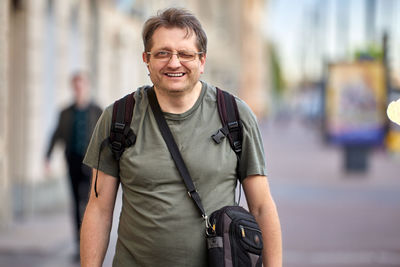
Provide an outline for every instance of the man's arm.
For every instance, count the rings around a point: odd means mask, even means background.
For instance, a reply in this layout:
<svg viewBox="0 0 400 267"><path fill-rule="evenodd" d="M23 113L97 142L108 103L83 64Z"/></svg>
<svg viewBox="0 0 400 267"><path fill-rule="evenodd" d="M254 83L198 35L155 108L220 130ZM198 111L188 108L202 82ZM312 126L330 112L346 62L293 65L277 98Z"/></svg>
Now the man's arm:
<svg viewBox="0 0 400 267"><path fill-rule="evenodd" d="M46 154L46 161L49 161L50 159L51 154L56 143L60 138L61 140L61 136L63 124L65 124L65 111L62 111L59 115L57 125L53 133L49 142Z"/></svg>
<svg viewBox="0 0 400 267"><path fill-rule="evenodd" d="M100 171L98 171L97 187L98 197L93 193L95 180L95 169L93 169L92 187L87 207L86 208L81 229L81 240L80 244L81 264L82 267L101 267L107 250L112 223L114 207L119 184L119 180Z"/></svg>
<svg viewBox="0 0 400 267"><path fill-rule="evenodd" d="M262 232L264 248L263 249L263 265L266 267L282 267L282 243L280 223L275 203L271 195L267 178L263 176L256 175L247 177L243 182L243 187L246 197L249 209L249 210L253 215L258 223Z"/></svg>

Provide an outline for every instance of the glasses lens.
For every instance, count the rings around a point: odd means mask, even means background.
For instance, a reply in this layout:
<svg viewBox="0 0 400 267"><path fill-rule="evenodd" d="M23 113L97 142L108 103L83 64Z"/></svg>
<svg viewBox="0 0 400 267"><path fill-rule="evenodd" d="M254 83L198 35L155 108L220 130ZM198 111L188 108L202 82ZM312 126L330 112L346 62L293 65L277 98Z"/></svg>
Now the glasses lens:
<svg viewBox="0 0 400 267"><path fill-rule="evenodd" d="M171 57L171 52L165 51L157 51L159 52L155 52L153 55L155 59L163 61L168 61Z"/></svg>
<svg viewBox="0 0 400 267"><path fill-rule="evenodd" d="M181 62L185 62L194 60L196 55L196 53L195 52L191 52L183 51L185 52L180 52L179 51L178 56Z"/></svg>

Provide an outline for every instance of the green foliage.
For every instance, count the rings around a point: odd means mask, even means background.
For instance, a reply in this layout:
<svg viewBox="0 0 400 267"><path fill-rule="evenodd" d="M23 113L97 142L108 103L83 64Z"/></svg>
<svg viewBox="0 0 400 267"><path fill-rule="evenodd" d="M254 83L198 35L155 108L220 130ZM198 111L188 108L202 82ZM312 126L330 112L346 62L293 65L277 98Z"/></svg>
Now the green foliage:
<svg viewBox="0 0 400 267"><path fill-rule="evenodd" d="M368 59L373 60L382 60L383 58L383 48L375 44L370 44L364 49L359 49L355 51L355 59L358 60Z"/></svg>
<svg viewBox="0 0 400 267"><path fill-rule="evenodd" d="M278 56L278 54L275 48L272 44L267 44L268 53L269 57L269 62L271 74L272 84L272 89L273 93L277 96L281 96L283 93L286 87L284 79L280 62Z"/></svg>

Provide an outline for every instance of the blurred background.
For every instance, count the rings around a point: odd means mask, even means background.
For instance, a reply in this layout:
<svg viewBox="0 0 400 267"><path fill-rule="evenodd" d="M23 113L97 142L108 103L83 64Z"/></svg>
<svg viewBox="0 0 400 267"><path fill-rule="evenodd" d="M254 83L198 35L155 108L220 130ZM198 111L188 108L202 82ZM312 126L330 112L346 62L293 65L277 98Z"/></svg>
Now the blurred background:
<svg viewBox="0 0 400 267"><path fill-rule="evenodd" d="M60 110L73 101L70 80L72 72L83 70L90 73L92 98L104 108L139 86L150 83L141 56L142 51L141 30L144 21L158 10L168 7L185 7L195 13L203 24L209 40L206 69L202 79L238 95L248 103L258 117L264 140L269 180L281 219L284 251L284 266L357 266L361 267L400 266L400 126L388 121L385 110L389 102L400 98L400 1L395 0L156 0L0 0L0 266L80 266L71 258L74 250L70 194L62 147L57 147L52 157L50 169L45 167L45 153ZM109 250L104 266L110 266L116 238L116 229L120 205L118 200Z"/></svg>

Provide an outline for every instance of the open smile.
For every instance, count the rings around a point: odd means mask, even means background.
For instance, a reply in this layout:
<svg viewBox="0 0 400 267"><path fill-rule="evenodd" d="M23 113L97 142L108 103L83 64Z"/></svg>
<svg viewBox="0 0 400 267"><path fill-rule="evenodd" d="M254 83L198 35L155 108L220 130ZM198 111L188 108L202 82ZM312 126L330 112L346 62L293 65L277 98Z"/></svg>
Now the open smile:
<svg viewBox="0 0 400 267"><path fill-rule="evenodd" d="M168 77L182 77L186 74L182 72L179 73L167 73L163 74L166 75Z"/></svg>

